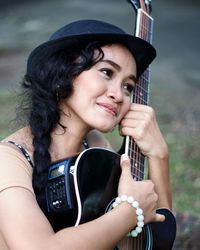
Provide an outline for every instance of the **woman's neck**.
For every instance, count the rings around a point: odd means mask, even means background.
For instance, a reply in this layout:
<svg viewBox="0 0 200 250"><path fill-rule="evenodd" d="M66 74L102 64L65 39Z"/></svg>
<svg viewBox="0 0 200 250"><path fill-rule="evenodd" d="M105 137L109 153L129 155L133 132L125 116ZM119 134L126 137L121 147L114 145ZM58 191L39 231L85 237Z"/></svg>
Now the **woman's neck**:
<svg viewBox="0 0 200 250"><path fill-rule="evenodd" d="M69 156L75 155L79 153L83 150L83 146L82 144L83 138L81 135L80 137L69 132L68 133L67 127L65 132L64 130L62 134L58 133L55 132L57 131L52 132L51 136L52 138L51 147L50 145L49 151L51 155L52 161L56 161L60 159L65 158Z"/></svg>
<svg viewBox="0 0 200 250"><path fill-rule="evenodd" d="M54 161L74 155L79 153L83 150L84 150L83 144L83 140L86 136L90 130L87 125L75 119L72 119L76 117L67 117L64 115L65 116L61 116L60 123L61 125L58 124L51 134L52 142L49 150L52 158L52 161Z"/></svg>

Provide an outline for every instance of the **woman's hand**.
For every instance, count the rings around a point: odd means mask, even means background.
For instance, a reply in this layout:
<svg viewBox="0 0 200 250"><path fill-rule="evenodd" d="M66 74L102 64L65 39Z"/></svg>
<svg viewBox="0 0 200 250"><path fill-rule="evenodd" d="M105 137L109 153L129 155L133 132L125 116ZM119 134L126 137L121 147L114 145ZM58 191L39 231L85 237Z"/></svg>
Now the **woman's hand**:
<svg viewBox="0 0 200 250"><path fill-rule="evenodd" d="M125 136L127 135L132 137L144 155L145 155L149 158L165 158L168 153L168 149L165 141L161 133L157 123L156 116L154 111L151 107L144 105L132 103L130 109L120 123L120 134Z"/></svg>
<svg viewBox="0 0 200 250"><path fill-rule="evenodd" d="M154 221L160 221L160 222L164 221L165 217L163 216L164 215L156 214L157 203L158 199L158 195L155 193L154 186L153 182L149 180L141 181L135 181L132 176L131 173L130 161L128 157L125 154L121 156L121 167L122 171L119 182L118 189L118 195L120 196L126 194L134 197L134 199L138 201L140 206L143 210L145 224Z"/></svg>

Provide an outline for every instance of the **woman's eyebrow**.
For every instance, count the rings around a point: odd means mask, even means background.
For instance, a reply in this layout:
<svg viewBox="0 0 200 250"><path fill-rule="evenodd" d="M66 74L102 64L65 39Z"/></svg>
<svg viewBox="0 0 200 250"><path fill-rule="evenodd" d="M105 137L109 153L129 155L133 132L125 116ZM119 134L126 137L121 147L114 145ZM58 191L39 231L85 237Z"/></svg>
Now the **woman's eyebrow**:
<svg viewBox="0 0 200 250"><path fill-rule="evenodd" d="M136 85L137 81L137 80L136 76L131 74L128 78L130 78Z"/></svg>
<svg viewBox="0 0 200 250"><path fill-rule="evenodd" d="M120 71L121 70L121 66L114 62L114 61L108 59L104 59L100 61L103 62L104 62L109 64L115 68L116 70ZM127 77L130 78L135 84L137 81L137 79L135 75L132 74Z"/></svg>
<svg viewBox="0 0 200 250"><path fill-rule="evenodd" d="M109 64L115 68L115 69L120 70L121 70L121 66L114 62L114 61L108 59L104 59L102 60L101 61L101 62L105 62Z"/></svg>

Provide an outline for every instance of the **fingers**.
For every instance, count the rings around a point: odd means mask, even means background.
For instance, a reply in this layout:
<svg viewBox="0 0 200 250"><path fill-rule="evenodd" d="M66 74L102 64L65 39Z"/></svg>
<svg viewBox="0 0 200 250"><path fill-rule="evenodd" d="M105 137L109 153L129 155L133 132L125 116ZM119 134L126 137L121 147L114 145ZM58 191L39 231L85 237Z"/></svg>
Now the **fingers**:
<svg viewBox="0 0 200 250"><path fill-rule="evenodd" d="M161 222L165 221L165 216L161 214L156 213L155 216L155 220L153 221L157 222Z"/></svg>
<svg viewBox="0 0 200 250"><path fill-rule="evenodd" d="M131 167L131 163L129 158L128 155L124 154L122 154L121 157L121 163L120 163L122 171L121 176L121 180L125 182L132 182ZM131 183L130 184L131 186Z"/></svg>
<svg viewBox="0 0 200 250"><path fill-rule="evenodd" d="M135 110L135 106L133 106L133 109L128 112L125 117L121 120L119 128L119 131L121 135L127 135L131 136L135 139L137 139L137 137L141 138L141 133L144 134L146 134L148 130L149 131L155 130L155 124L153 123L156 123L155 115L153 109L149 107L146 107L141 110Z"/></svg>
<svg viewBox="0 0 200 250"><path fill-rule="evenodd" d="M133 103L130 107L129 111L127 113L124 118L131 118L135 117L135 119L142 119L146 118L145 119L149 117L153 117L155 116L155 112L153 108L149 106L145 105L144 105Z"/></svg>
<svg viewBox="0 0 200 250"><path fill-rule="evenodd" d="M129 158L128 155L124 154L122 154L120 160L120 164L122 172L121 173L118 189L118 193L119 195L123 194L127 194L131 195L133 187L133 181L134 181L131 174L131 163Z"/></svg>
<svg viewBox="0 0 200 250"><path fill-rule="evenodd" d="M130 110L135 111L140 111L138 112L142 111L147 112L149 113L150 111L150 113L154 111L152 107L150 106L137 103L132 103L130 107Z"/></svg>
<svg viewBox="0 0 200 250"><path fill-rule="evenodd" d="M131 163L129 158L127 154L122 154L121 156L120 163L122 171L120 178L118 189L118 192L119 196L125 194L127 194L133 196L139 203L144 212L145 220L146 223L153 222L162 222L165 220L165 216L161 214L156 213L157 204L158 198L158 196L154 189L154 185L152 181L148 180L138 182L134 180L131 174Z"/></svg>
<svg viewBox="0 0 200 250"><path fill-rule="evenodd" d="M120 164L122 169L126 169L124 168L129 169L130 169L131 163L130 164L130 160L128 156L129 155L123 154L121 156L120 162L121 160L121 164Z"/></svg>

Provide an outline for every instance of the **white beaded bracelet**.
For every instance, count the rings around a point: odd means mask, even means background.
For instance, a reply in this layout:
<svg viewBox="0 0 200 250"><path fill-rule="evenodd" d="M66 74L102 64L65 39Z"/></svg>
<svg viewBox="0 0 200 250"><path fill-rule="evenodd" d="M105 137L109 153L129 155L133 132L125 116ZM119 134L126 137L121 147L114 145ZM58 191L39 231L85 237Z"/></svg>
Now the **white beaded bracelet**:
<svg viewBox="0 0 200 250"><path fill-rule="evenodd" d="M121 196L116 198L112 205L113 208L116 208L120 203L124 202L128 202L132 207L136 209L137 220L137 224L136 228L128 233L127 236L132 237L137 237L142 231L142 229L144 225L144 221L143 210L139 207L139 203L131 196L123 195Z"/></svg>

